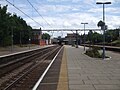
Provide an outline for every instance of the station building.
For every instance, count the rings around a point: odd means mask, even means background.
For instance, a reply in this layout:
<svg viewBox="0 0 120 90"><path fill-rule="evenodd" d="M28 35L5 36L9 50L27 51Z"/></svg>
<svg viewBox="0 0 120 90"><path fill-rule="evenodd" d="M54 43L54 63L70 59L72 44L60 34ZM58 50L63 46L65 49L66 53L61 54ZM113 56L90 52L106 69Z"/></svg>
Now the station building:
<svg viewBox="0 0 120 90"><path fill-rule="evenodd" d="M42 37L42 32L41 28L39 29L33 29L32 32L31 42L32 44L36 44L42 46L47 44L46 40L43 40Z"/></svg>

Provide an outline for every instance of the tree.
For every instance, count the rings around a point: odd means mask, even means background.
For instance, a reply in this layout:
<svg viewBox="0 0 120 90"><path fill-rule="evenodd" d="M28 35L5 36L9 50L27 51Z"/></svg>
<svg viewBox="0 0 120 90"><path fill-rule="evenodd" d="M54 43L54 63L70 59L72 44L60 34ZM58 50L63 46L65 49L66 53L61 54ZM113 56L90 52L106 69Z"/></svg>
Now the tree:
<svg viewBox="0 0 120 90"><path fill-rule="evenodd" d="M102 34L100 34L96 32L93 33L92 30L88 32L88 35L86 35L86 39L89 40L90 44L101 43L103 40Z"/></svg>
<svg viewBox="0 0 120 90"><path fill-rule="evenodd" d="M0 45L2 46L6 46L11 44L11 40L10 35L11 31L10 33L9 21L10 17L10 13L7 13L7 5L2 7L0 5Z"/></svg>
<svg viewBox="0 0 120 90"><path fill-rule="evenodd" d="M105 26L105 23L104 22L100 20L97 25L99 27Z"/></svg>
<svg viewBox="0 0 120 90"><path fill-rule="evenodd" d="M42 39L49 40L50 39L50 35L47 33L43 33L42 35Z"/></svg>
<svg viewBox="0 0 120 90"><path fill-rule="evenodd" d="M31 30L32 30L31 26L27 25L26 21L24 20L20 17L15 14L11 15L13 14L7 12L7 5L2 7L0 5L0 45L3 46L7 46L12 44L12 32L13 34L13 38L14 44L18 44L20 43L20 39L22 39L25 44L28 42L30 35ZM20 33L22 34L24 35L20 35Z"/></svg>
<svg viewBox="0 0 120 90"><path fill-rule="evenodd" d="M93 41L93 33L91 29L88 33L88 39L90 43L91 45Z"/></svg>
<svg viewBox="0 0 120 90"><path fill-rule="evenodd" d="M93 37L93 41L94 43L98 43L103 42L103 36L100 34L96 32L94 32Z"/></svg>
<svg viewBox="0 0 120 90"><path fill-rule="evenodd" d="M120 29L116 29L112 30L106 31L105 36L106 34L106 41L109 42L114 41L119 39L119 33Z"/></svg>

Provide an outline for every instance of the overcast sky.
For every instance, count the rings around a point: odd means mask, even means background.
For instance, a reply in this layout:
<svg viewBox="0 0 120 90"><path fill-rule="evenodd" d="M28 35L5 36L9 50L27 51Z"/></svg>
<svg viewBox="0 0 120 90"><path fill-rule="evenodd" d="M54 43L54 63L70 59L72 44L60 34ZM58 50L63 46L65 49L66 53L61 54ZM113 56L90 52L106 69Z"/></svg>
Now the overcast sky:
<svg viewBox="0 0 120 90"><path fill-rule="evenodd" d="M32 26L34 28L39 28L41 27L43 29L57 29L62 28L66 29L68 28L72 29L79 28L83 28L83 25L81 25L81 22L87 22L86 28L98 28L97 25L98 21L102 20L102 5L96 5L96 2L101 1L109 1L113 4L107 5L105 5L105 21L108 26L109 29L118 28L120 25L120 0L29 0L36 9L38 10L39 14L36 12L28 2L27 0L7 0L9 1L19 8L28 15L36 21L40 23L38 24L36 23L19 11L9 4L4 0L0 0L0 3L2 6L8 4L8 12L15 13L19 16L21 16L25 21L26 19L27 24ZM65 33L57 32L57 36L61 35L65 34ZM59 35L58 34L59 33Z"/></svg>

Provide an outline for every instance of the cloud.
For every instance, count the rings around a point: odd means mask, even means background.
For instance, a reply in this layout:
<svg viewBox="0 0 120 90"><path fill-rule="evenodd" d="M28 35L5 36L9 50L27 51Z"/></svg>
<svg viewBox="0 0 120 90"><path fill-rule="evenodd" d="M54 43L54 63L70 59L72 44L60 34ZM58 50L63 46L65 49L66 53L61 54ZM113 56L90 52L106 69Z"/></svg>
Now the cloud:
<svg viewBox="0 0 120 90"><path fill-rule="evenodd" d="M52 28L74 28L72 27L77 28L82 28L81 22L87 22L91 25L92 25L94 26L89 26L91 29L91 27L96 28L96 21L98 21L98 19L89 14L83 13L84 14L78 13L74 13L76 14L62 14L61 17L45 17L47 21L48 21L51 26L55 26ZM45 24L46 27L44 28L51 28L39 17L34 17L34 19L44 26ZM25 20L30 22L27 23L30 23L32 26L32 23L35 23L28 19ZM65 17L62 17L63 16Z"/></svg>
<svg viewBox="0 0 120 90"><path fill-rule="evenodd" d="M46 14L44 13L48 14L49 12L49 16L51 14L64 13L76 11L79 11L81 7L82 6L74 5L42 5L38 7L37 7L39 12L42 13Z"/></svg>
<svg viewBox="0 0 120 90"><path fill-rule="evenodd" d="M116 0L96 0L96 2L114 2L118 0Z"/></svg>
<svg viewBox="0 0 120 90"><path fill-rule="evenodd" d="M107 7L109 8L105 8L105 12L106 12L109 13L107 12L112 13L120 13L120 7L112 8L114 7ZM92 8L87 11L93 13L97 13L101 12L102 14L103 10L102 8Z"/></svg>
<svg viewBox="0 0 120 90"><path fill-rule="evenodd" d="M17 4L19 5L14 5L16 6L25 13L30 15L31 11L31 9L26 6L28 5L22 4ZM13 6L9 5L8 6L8 12L15 13L19 15L19 16L23 16L25 14L21 13L21 11L20 11Z"/></svg>
<svg viewBox="0 0 120 90"><path fill-rule="evenodd" d="M83 25L81 25L81 22L86 22L89 24L85 27L88 28L98 28L97 25L97 24L100 20L101 16L98 17L97 15L95 18L95 16L89 13L81 13L83 14L79 13L75 13L71 14L61 14L61 17L53 17L55 16L51 17L47 17L47 16L45 17L47 21L48 21L51 26L55 26L53 27L52 28L67 28L65 29L70 28L83 28ZM106 20L106 24L108 25L109 29L112 28L118 27L120 24L119 22L120 18L119 16L117 16L107 15ZM43 29L50 29L51 27L44 22L44 20L43 20L39 17L34 17L34 19L44 26L46 27ZM28 19L25 21L30 21L27 23L30 23L33 27L33 25L35 26L34 22ZM36 28L38 28L41 26L37 25L36 24ZM62 17L63 16L65 17Z"/></svg>
<svg viewBox="0 0 120 90"><path fill-rule="evenodd" d="M72 0L72 2L76 3L81 2L81 0Z"/></svg>
<svg viewBox="0 0 120 90"><path fill-rule="evenodd" d="M96 2L112 2L110 3L114 4L117 3L115 4L120 3L120 0L96 0Z"/></svg>
<svg viewBox="0 0 120 90"><path fill-rule="evenodd" d="M118 28L120 25L120 21L119 23L120 17L120 16L116 16L108 15L106 18L106 24L107 24L109 28L116 28L114 27Z"/></svg>
<svg viewBox="0 0 120 90"><path fill-rule="evenodd" d="M49 2L64 2L69 1L71 0L46 0Z"/></svg>
<svg viewBox="0 0 120 90"><path fill-rule="evenodd" d="M52 11L59 12L63 12L71 9L71 7L70 6L60 5L55 5L57 6L53 5L43 5L39 7L39 11L43 11L43 9L45 13L46 11L46 13Z"/></svg>
<svg viewBox="0 0 120 90"><path fill-rule="evenodd" d="M41 15L41 16L36 13L36 11L31 7L27 1L26 2L23 0L15 0L15 5L19 8L36 21L40 23L40 25L39 25L33 21L29 18L27 17L17 10L12 6L11 5L8 7L8 11L12 13L16 13L17 15L22 17L22 18L26 20L26 22L34 28L38 28L42 27L42 29L53 29L66 28L64 29L71 28L81 28L82 30L83 26L82 24L81 26L81 22L86 22L89 24L85 26L87 27L85 28L98 28L97 25L98 21L101 20L102 20L102 5L96 5L96 2L99 1L111 1L112 3L111 5L107 5L105 8L106 19L106 24L107 24L109 28L118 28L116 27L120 26L119 19L120 21L120 5L119 7L120 0L41 0L41 2L38 1L40 0L30 0ZM45 22L47 21L50 25L49 25ZM3 3L4 6L5 2L0 2ZM44 19L42 18L43 16L44 18Z"/></svg>
<svg viewBox="0 0 120 90"><path fill-rule="evenodd" d="M118 8L107 8L106 11L112 13L117 14L118 13L119 15L120 11L120 7L116 7Z"/></svg>
<svg viewBox="0 0 120 90"><path fill-rule="evenodd" d="M90 4L94 3L94 0L84 0L83 2L86 4Z"/></svg>

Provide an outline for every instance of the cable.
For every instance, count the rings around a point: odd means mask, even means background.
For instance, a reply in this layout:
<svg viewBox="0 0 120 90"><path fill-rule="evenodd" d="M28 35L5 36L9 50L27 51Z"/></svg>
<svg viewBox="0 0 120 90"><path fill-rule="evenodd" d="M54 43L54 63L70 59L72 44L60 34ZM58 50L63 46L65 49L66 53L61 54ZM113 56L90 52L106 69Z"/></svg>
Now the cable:
<svg viewBox="0 0 120 90"><path fill-rule="evenodd" d="M7 0L5 1L7 2L14 7L25 15L29 18L35 22L39 25L43 27L44 29L44 27L32 18L21 10L16 6Z"/></svg>
<svg viewBox="0 0 120 90"><path fill-rule="evenodd" d="M63 36L63 30L61 30L61 36ZM63 20L62 18L64 17L61 17L59 13L58 12L60 18ZM54 5L56 9L59 8L55 5L57 4Z"/></svg>
<svg viewBox="0 0 120 90"><path fill-rule="evenodd" d="M27 0L28 2L32 7L33 8L34 8L37 13L38 13L40 17L42 17L43 20L51 27L51 26L44 18L33 5L29 0Z"/></svg>

